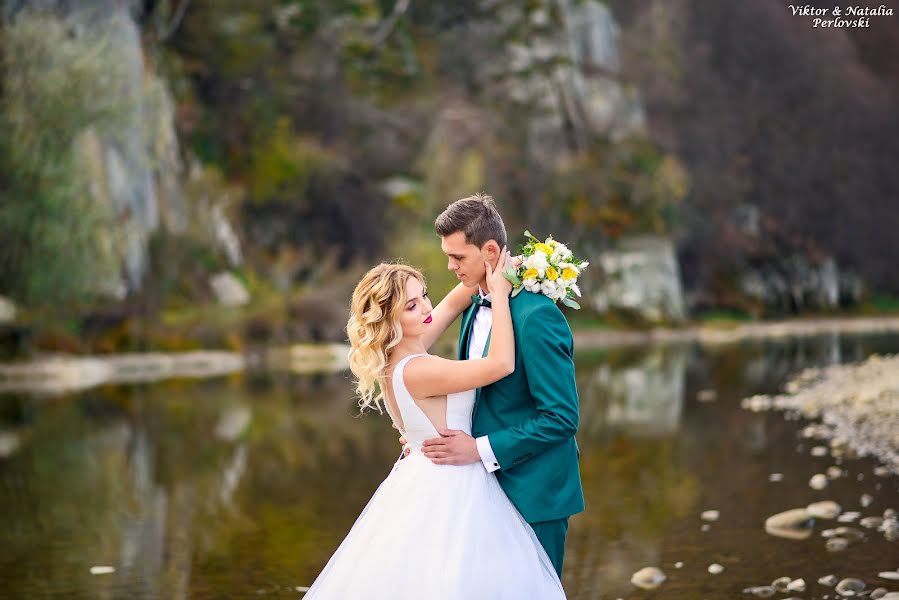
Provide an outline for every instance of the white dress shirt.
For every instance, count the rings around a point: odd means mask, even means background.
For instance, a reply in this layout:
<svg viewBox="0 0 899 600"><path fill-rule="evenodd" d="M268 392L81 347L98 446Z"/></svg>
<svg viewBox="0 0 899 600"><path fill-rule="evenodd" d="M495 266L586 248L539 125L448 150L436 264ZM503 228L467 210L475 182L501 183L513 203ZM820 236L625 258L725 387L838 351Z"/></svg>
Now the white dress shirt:
<svg viewBox="0 0 899 600"><path fill-rule="evenodd" d="M478 359L483 358L486 345L492 326L492 309L481 305L475 315L469 342L469 359ZM498 470L500 466L490 444L487 435L476 438L477 449L482 462L489 473ZM479 294L488 301L491 295L483 293L479 288Z"/></svg>

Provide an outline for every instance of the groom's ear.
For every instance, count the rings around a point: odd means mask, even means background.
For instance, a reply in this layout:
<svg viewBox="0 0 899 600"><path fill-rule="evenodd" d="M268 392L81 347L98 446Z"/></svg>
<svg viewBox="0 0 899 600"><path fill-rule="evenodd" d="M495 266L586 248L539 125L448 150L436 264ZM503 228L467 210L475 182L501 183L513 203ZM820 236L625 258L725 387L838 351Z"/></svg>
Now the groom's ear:
<svg viewBox="0 0 899 600"><path fill-rule="evenodd" d="M496 259L499 255L500 249L497 242L494 240L488 240L482 248L484 251L487 259L490 260Z"/></svg>

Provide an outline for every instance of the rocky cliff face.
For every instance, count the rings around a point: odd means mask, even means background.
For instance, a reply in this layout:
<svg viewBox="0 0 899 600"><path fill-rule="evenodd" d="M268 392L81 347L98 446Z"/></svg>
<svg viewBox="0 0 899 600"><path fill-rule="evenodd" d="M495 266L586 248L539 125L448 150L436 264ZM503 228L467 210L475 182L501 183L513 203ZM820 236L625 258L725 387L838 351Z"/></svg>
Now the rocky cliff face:
<svg viewBox="0 0 899 600"><path fill-rule="evenodd" d="M90 104L116 106L114 119L101 115L86 122L65 124L75 130L74 151L82 169L75 175L83 180L93 200L112 216L115 230L99 232L109 250L117 259L123 279L116 273L107 273L107 280L96 282L97 286L116 294L140 288L144 280L148 262L148 242L150 235L161 227L173 232L183 231L186 226L187 213L181 191L182 170L178 142L174 127L174 106L167 84L146 63L139 30L134 18L137 3L108 0L81 0L74 2L59 0L38 0L28 3L7 0L3 6L4 21L12 36L23 27L45 34L30 37L31 50L42 57L42 62L30 69L28 75L33 81L43 78L71 78L79 75L66 70L73 52L83 54L82 60L109 61L112 69L98 64L98 79L92 82L93 95L82 100ZM67 36L66 44L59 44L55 37L55 31ZM10 57L14 68L17 57Z"/></svg>

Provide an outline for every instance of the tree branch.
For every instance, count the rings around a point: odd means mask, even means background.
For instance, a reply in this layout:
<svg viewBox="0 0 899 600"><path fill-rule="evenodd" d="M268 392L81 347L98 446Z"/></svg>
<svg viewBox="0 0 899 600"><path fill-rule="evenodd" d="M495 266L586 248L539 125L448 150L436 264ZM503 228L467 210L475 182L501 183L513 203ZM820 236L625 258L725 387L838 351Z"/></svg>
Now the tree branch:
<svg viewBox="0 0 899 600"><path fill-rule="evenodd" d="M176 9L168 26L164 29L158 32L158 39L160 42L164 42L170 39L180 25L190 2L190 0L181 0L181 1Z"/></svg>
<svg viewBox="0 0 899 600"><path fill-rule="evenodd" d="M389 17L382 22L372 38L372 44L373 48L377 48L384 43L394 28L397 22L407 10L410 4L411 0L397 0Z"/></svg>

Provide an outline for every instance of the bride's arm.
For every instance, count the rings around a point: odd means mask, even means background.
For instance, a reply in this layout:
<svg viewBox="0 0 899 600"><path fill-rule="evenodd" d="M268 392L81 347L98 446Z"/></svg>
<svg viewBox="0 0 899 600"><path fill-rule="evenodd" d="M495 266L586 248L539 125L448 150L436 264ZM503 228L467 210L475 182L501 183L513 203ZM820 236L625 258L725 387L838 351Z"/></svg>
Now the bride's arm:
<svg viewBox="0 0 899 600"><path fill-rule="evenodd" d="M513 373L515 364L515 344L509 303L510 299L511 284L501 275L509 258L508 253L504 250L494 272L487 264L488 281L492 302L493 319L490 346L487 356L481 359L456 361L430 356L410 361L404 373L404 380L409 391L415 399L439 396L485 386Z"/></svg>
<svg viewBox="0 0 899 600"><path fill-rule="evenodd" d="M471 305L471 289L460 283L449 292L431 312L432 322L423 337L424 346L427 350L461 313Z"/></svg>

